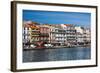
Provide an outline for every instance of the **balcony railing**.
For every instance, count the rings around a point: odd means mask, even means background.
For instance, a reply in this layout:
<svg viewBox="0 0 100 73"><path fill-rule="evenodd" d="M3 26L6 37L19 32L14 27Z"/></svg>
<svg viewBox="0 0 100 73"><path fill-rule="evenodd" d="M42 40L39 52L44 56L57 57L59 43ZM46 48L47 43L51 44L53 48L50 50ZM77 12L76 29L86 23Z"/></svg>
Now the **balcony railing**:
<svg viewBox="0 0 100 73"><path fill-rule="evenodd" d="M49 34L44 33L40 33L39 36L42 37L49 37Z"/></svg>

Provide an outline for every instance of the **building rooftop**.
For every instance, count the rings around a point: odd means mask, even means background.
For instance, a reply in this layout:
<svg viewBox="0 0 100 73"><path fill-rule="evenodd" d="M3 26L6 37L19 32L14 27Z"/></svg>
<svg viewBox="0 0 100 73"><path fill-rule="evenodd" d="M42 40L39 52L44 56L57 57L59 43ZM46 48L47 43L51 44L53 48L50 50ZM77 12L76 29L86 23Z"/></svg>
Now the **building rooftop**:
<svg viewBox="0 0 100 73"><path fill-rule="evenodd" d="M72 24L65 24L63 25L70 26L75 26Z"/></svg>

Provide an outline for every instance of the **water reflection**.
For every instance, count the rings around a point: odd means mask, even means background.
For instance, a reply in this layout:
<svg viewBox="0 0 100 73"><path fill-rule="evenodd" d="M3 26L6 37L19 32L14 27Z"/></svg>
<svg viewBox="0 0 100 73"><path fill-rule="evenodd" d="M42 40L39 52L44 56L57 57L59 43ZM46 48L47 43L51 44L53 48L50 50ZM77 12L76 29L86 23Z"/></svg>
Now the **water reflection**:
<svg viewBox="0 0 100 73"><path fill-rule="evenodd" d="M91 49L89 48L63 48L59 49L50 49L36 50L31 50L23 51L23 62L33 62L48 61L56 61L71 60L77 60L86 59L90 59L91 57Z"/></svg>

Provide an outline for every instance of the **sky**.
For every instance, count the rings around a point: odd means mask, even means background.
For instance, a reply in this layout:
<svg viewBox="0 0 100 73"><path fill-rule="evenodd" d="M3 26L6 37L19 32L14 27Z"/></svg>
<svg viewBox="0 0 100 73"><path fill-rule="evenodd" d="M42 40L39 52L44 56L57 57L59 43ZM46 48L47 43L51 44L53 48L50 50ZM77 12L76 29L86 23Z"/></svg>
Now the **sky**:
<svg viewBox="0 0 100 73"><path fill-rule="evenodd" d="M23 21L30 21L46 24L73 24L79 26L90 27L91 23L91 14L89 13L84 13L80 12L82 13L78 12L67 12L53 11L44 11L30 10L23 10Z"/></svg>

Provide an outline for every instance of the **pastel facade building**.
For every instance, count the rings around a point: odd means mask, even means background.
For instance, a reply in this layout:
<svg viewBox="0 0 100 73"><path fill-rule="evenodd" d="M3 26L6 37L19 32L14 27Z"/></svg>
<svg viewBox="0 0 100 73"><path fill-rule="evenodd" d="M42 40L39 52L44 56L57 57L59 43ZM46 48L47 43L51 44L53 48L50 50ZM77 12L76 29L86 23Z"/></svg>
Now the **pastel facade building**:
<svg viewBox="0 0 100 73"><path fill-rule="evenodd" d="M39 36L40 32L39 29L41 29L37 26L35 25L37 24L30 21L26 21L28 22L24 22L23 26L24 24L23 29L23 40L25 43L30 42L30 43L34 42L39 41Z"/></svg>
<svg viewBox="0 0 100 73"><path fill-rule="evenodd" d="M47 33L48 37L48 43L55 43L55 33L52 32L55 32L55 27L54 27L49 24L44 24L40 26L47 28L44 32Z"/></svg>
<svg viewBox="0 0 100 73"><path fill-rule="evenodd" d="M42 41L46 43L50 42L49 41L49 28L43 25L39 25L40 29L39 31L40 31L39 37L40 41Z"/></svg>

